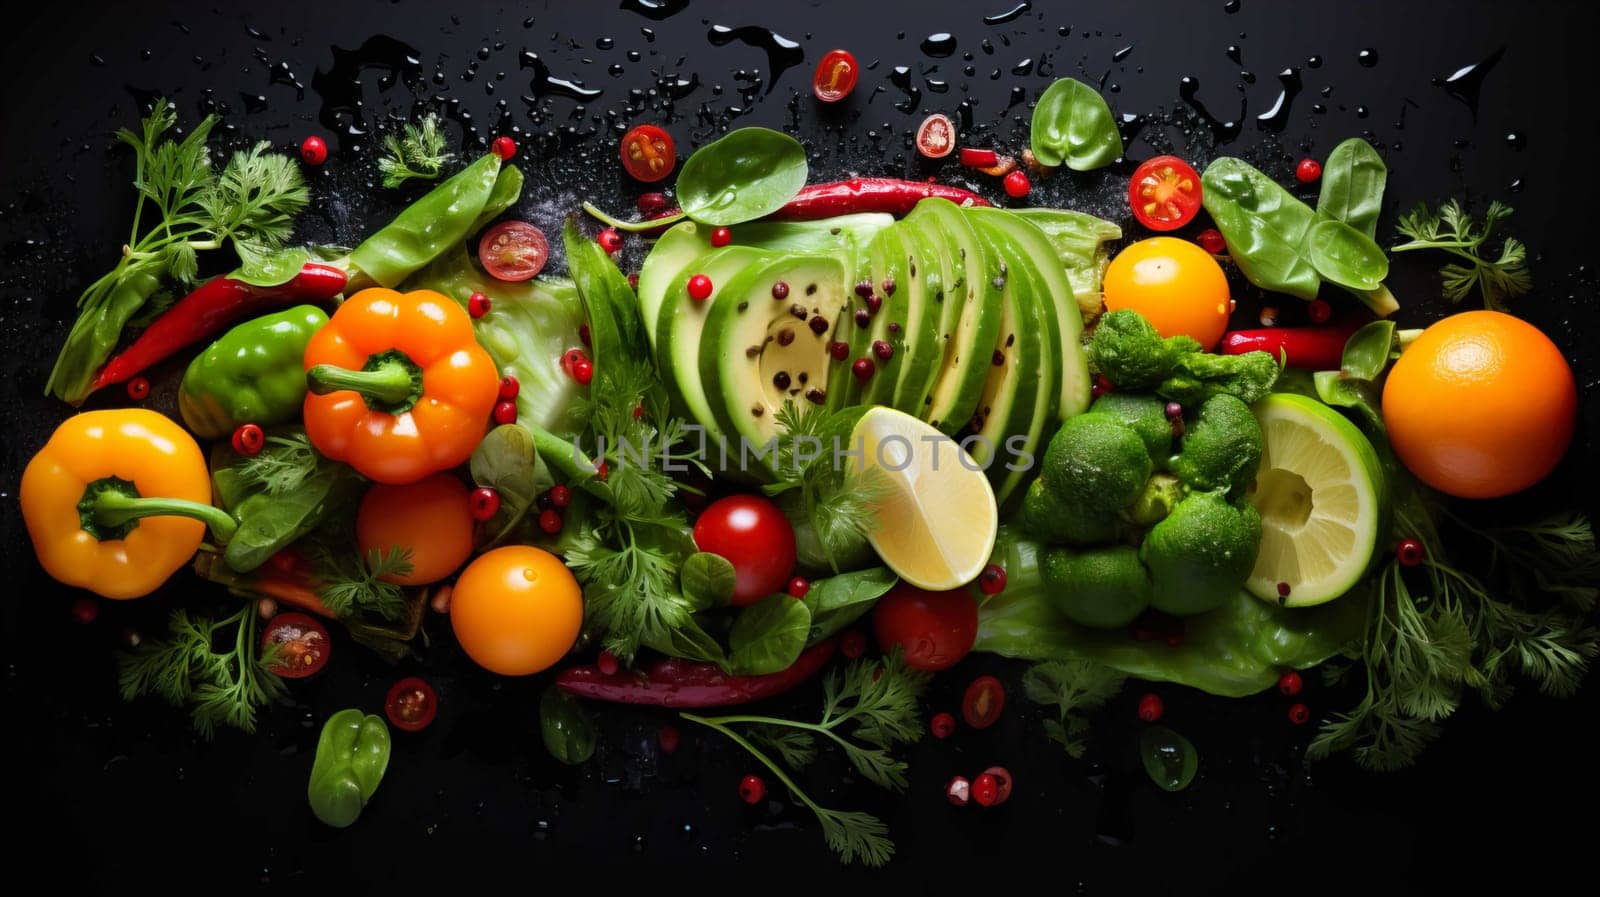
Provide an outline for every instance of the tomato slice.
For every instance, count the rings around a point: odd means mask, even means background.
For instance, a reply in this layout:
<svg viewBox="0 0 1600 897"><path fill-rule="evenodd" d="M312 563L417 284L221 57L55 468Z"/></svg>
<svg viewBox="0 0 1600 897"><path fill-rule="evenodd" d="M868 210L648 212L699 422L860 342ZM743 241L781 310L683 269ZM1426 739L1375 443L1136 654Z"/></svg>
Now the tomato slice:
<svg viewBox="0 0 1600 897"><path fill-rule="evenodd" d="M983 775L990 775L996 783L996 790L993 805L998 806L1005 803L1011 795L1013 787L1012 776L1006 768L997 766L992 766L984 770Z"/></svg>
<svg viewBox="0 0 1600 897"><path fill-rule="evenodd" d="M479 259L489 274L498 280L509 282L527 281L540 273L547 263L549 255L548 241L540 229L531 224L520 221L506 221L494 226L483 235L479 243Z"/></svg>
<svg viewBox="0 0 1600 897"><path fill-rule="evenodd" d="M920 154L929 159L939 159L947 157L954 151L956 144L956 131L954 123L948 116L941 114L933 114L923 121L916 133L916 145Z"/></svg>
<svg viewBox="0 0 1600 897"><path fill-rule="evenodd" d="M813 91L817 99L825 103L832 103L843 99L851 93L857 84L859 73L859 67L855 58L850 52L840 49L830 51L822 57L814 74Z"/></svg>
<svg viewBox="0 0 1600 897"><path fill-rule="evenodd" d="M268 669L282 678L298 679L312 676L325 667L331 653L331 643L325 626L313 617L298 612L287 612L274 616L263 631L261 643L263 649L276 646L277 652L276 660Z"/></svg>
<svg viewBox="0 0 1600 897"><path fill-rule="evenodd" d="M1132 210L1138 221L1148 229L1160 232L1175 230L1191 222L1202 206L1202 189L1200 177L1189 163L1175 156L1163 155L1148 159L1136 169L1130 182L1129 197Z"/></svg>
<svg viewBox="0 0 1600 897"><path fill-rule="evenodd" d="M659 127L647 124L634 127L625 134L621 142L620 149L622 164L629 175L639 181L649 183L657 182L667 177L675 167L676 159L675 143L671 135Z"/></svg>
<svg viewBox="0 0 1600 897"><path fill-rule="evenodd" d="M1003 686L995 677L986 675L975 679L965 692L962 703L962 716L967 725L974 729L985 729L993 725L998 721L1005 704L1005 691Z"/></svg>
<svg viewBox="0 0 1600 897"><path fill-rule="evenodd" d="M388 692L385 703L386 714L391 724L404 731L415 732L427 727L436 717L438 706L437 693L428 682L418 677L407 677L396 682Z"/></svg>

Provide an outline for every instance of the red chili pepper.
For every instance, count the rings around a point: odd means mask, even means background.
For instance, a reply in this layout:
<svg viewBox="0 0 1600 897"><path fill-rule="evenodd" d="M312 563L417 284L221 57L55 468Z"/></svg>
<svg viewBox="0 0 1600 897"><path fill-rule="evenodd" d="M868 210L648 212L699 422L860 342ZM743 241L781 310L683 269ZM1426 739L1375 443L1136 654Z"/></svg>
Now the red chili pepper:
<svg viewBox="0 0 1600 897"><path fill-rule="evenodd" d="M1233 331L1225 333L1218 352L1225 355L1238 355L1257 350L1265 351L1277 359L1282 353L1290 367L1314 371L1335 370L1340 369L1345 343L1357 328L1357 324L1296 328L1273 328Z"/></svg>
<svg viewBox="0 0 1600 897"><path fill-rule="evenodd" d="M713 664L666 657L651 664L642 671L621 671L607 677L597 666L579 666L566 669L557 677L556 684L565 691L586 698L620 703L690 709L735 705L758 701L787 691L814 676L835 653L834 641L830 640L808 649L787 669L777 673L757 676L732 676Z"/></svg>
<svg viewBox="0 0 1600 897"><path fill-rule="evenodd" d="M991 149L963 148L960 151L960 164L967 167L982 168L998 165L999 158L997 152Z"/></svg>
<svg viewBox="0 0 1600 897"><path fill-rule="evenodd" d="M792 200L768 217L774 220L816 220L854 213L881 212L901 217L907 214L923 199L933 197L944 198L958 205L991 206L990 202L979 195L963 188L947 185L890 178L855 178L843 181L804 186ZM655 217L674 216L674 223L680 211L668 208Z"/></svg>
<svg viewBox="0 0 1600 897"><path fill-rule="evenodd" d="M92 385L92 391L125 381L190 345L211 338L236 321L272 308L307 302L318 303L325 302L343 291L347 282L346 273L341 268L319 263L307 263L295 277L286 283L271 287L254 286L226 277L217 277L207 282L180 300L152 323L128 348L107 363Z"/></svg>

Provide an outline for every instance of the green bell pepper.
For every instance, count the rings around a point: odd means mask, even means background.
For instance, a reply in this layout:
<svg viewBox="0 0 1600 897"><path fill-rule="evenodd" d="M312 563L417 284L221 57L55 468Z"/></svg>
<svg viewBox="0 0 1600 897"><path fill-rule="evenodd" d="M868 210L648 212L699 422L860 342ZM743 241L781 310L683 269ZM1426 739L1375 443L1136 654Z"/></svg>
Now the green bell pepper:
<svg viewBox="0 0 1600 897"><path fill-rule="evenodd" d="M203 439L217 439L231 434L240 424L253 423L265 427L291 420L299 416L307 390L303 364L304 353L311 336L329 321L327 315L315 306L303 305L248 321L231 329L194 359L183 376L178 395L180 413L189 429Z"/></svg>
<svg viewBox="0 0 1600 897"><path fill-rule="evenodd" d="M336 713L328 719L320 736L308 786L308 800L315 816L330 827L343 828L354 823L377 788L386 770L391 752L391 741L388 727L382 718L351 708Z"/></svg>
<svg viewBox="0 0 1600 897"><path fill-rule="evenodd" d="M1243 697L1275 686L1283 670L1309 668L1360 645L1367 616L1369 595L1360 590L1315 608L1286 608L1261 601L1242 592L1216 610L1186 618L1182 643L1173 646L1161 639L1142 641L1121 630L1094 630L1073 624L1055 612L1038 564L1043 547L1010 531L1003 527L991 560L1007 569L1007 588L980 606L978 637L973 649L1036 661L1073 659L1092 660L1142 679L1173 682L1225 697Z"/></svg>

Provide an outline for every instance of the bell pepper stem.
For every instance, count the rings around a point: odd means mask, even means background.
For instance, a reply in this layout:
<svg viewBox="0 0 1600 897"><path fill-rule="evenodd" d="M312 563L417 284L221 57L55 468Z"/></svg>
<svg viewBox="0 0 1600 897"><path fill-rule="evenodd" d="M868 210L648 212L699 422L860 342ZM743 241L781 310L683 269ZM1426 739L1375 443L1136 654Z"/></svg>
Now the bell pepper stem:
<svg viewBox="0 0 1600 897"><path fill-rule="evenodd" d="M224 511L211 505L182 499L137 497L113 490L99 492L93 499L93 516L95 523L108 529L115 529L142 518L160 516L181 516L199 520L207 524L215 538L224 543L231 539L237 529L237 522Z"/></svg>
<svg viewBox="0 0 1600 897"><path fill-rule="evenodd" d="M401 405L414 396L415 386L412 371L400 360L386 360L377 365L373 370L355 371L327 364L316 365L306 372L308 390L319 395L346 390L354 391L380 405Z"/></svg>

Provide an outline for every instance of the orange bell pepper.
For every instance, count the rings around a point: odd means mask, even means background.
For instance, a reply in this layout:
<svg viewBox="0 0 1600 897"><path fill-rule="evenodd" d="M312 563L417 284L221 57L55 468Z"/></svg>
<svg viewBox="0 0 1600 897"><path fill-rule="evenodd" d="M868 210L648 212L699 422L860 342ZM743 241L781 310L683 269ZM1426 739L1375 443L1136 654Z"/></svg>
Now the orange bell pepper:
<svg viewBox="0 0 1600 897"><path fill-rule="evenodd" d="M306 433L317 450L330 459L348 463L367 478L387 484L408 484L467 461L487 430L490 414L497 399L499 375L494 361L475 341L471 319L459 305L439 293L424 290L404 293L378 288L364 290L349 298L311 339L304 356L309 392L303 407Z"/></svg>
<svg viewBox="0 0 1600 897"><path fill-rule="evenodd" d="M141 409L112 409L82 413L67 419L26 467L19 490L23 514L36 554L45 570L57 580L114 599L136 598L151 593L195 554L209 525L217 539L225 542L237 528L231 516L211 505L211 485L205 459L194 439L177 424L157 412Z"/></svg>

